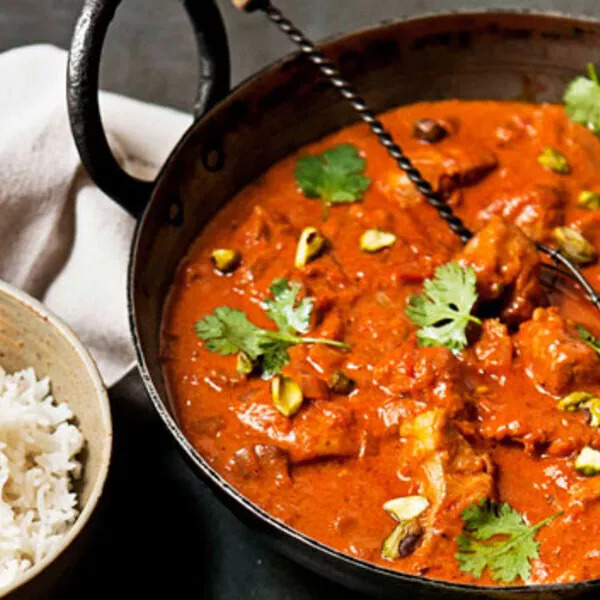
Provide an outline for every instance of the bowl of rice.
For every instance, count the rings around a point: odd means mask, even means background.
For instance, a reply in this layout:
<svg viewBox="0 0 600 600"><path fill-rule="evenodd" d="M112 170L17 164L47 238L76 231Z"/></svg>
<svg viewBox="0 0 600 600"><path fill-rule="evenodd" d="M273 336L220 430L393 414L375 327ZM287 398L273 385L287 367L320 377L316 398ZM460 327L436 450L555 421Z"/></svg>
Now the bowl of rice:
<svg viewBox="0 0 600 600"><path fill-rule="evenodd" d="M50 591L81 555L91 528L90 519L102 493L109 466L112 444L112 426L108 398L99 373L90 355L71 330L41 304L24 293L0 281L0 598L21 599L48 598Z"/></svg>

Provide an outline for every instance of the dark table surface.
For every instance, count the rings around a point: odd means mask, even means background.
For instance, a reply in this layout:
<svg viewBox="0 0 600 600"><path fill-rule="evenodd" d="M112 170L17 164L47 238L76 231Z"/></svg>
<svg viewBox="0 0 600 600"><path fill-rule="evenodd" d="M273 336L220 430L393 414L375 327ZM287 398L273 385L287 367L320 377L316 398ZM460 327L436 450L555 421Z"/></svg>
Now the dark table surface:
<svg viewBox="0 0 600 600"><path fill-rule="evenodd" d="M218 600L257 599L310 600L342 596L348 600L358 600L357 596L318 577L273 552L253 538L253 534L224 509L181 460L176 447L154 413L137 377L131 374L110 391L115 429L114 459L102 505L101 522L87 556L65 576L64 589L56 599L197 597ZM196 67L191 31L183 11L175 0L124 0L107 40L103 69L103 87L142 99L185 109L192 104ZM460 0L377 0L279 0L278 5L287 11L316 39L393 17L456 8L471 9L483 6L520 7L557 10L600 17L600 3L596 0ZM82 0L2 0L0 11L0 50L36 42L49 42L67 48L71 30ZM281 35L258 16L237 14L226 0L221 0L231 40L234 84L291 49Z"/></svg>

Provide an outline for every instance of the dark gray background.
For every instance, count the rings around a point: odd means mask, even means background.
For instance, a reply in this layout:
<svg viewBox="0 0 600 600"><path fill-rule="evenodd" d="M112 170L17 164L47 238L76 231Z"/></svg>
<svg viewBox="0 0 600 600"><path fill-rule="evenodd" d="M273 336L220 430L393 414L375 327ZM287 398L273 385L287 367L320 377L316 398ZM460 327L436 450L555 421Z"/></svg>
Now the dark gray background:
<svg viewBox="0 0 600 600"><path fill-rule="evenodd" d="M231 515L181 462L176 447L153 412L136 375L130 375L111 391L115 436L114 459L98 519L101 524L83 561L65 575L62 592L52 598L63 600L86 598L201 598L209 600L316 600L342 597L346 600L362 600L355 595L310 573L268 549ZM103 86L111 90L184 109L191 106L195 85L196 65L192 35L183 10L176 0L124 0L107 42L103 72ZM432 11L489 6L555 10L600 17L600 0L519 0L488 2L481 0L276 0L280 6L316 39L390 18ZM33 42L49 42L66 48L82 0L0 0L0 51ZM226 18L231 41L234 83L291 50L281 34L257 15L241 15L230 8L227 0L219 0Z"/></svg>
<svg viewBox="0 0 600 600"><path fill-rule="evenodd" d="M196 67L193 38L184 11L176 0L124 0L107 40L103 73L104 87L140 98L185 109L191 106L194 93ZM505 8L524 7L600 16L600 2L596 0L448 0L277 0L277 5L292 17L316 39L395 17L442 10L481 8L485 5ZM30 43L45 41L67 48L71 30L82 0L0 0L0 50ZM248 15L236 12L227 0L218 0L225 16L231 43L234 83L251 74L264 65L289 51L290 47L279 32L258 15Z"/></svg>

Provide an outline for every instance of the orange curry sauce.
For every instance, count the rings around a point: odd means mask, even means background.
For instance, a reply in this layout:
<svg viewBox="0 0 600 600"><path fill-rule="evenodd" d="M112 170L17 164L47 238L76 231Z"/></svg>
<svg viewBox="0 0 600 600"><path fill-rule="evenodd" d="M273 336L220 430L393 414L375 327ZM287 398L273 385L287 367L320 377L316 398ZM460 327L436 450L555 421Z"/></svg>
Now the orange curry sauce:
<svg viewBox="0 0 600 600"><path fill-rule="evenodd" d="M565 582L600 577L600 477L585 477L575 472L573 461L584 445L600 448L600 434L585 411L559 411L556 401L576 389L600 393L599 356L577 338L575 322L600 335L600 317L583 296L537 288L541 271L528 264L516 224L531 238L551 242L554 226L570 225L600 248L600 212L577 208L580 190L600 190L600 143L587 129L569 121L561 106L485 101L446 101L396 108L381 118L424 174L437 185L472 230L489 227L467 252L441 219L412 188L364 125L349 126L281 161L232 199L201 233L178 270L163 321L163 369L185 434L211 465L247 497L290 526L352 556L405 572L460 582L495 584L487 569L480 580L460 570L455 558L463 508L484 497L510 503L530 524L563 510L564 514L539 532L540 557L532 561L530 583ZM302 282L303 292L316 300L310 335L342 340L352 346L348 352L321 345L300 345L290 348L291 362L283 371L308 388L302 409L289 419L273 407L269 381L236 374L236 357L210 353L195 333L194 324L221 305L243 310L257 326L275 328L260 306L274 278ZM415 339L416 326L404 315L409 295L422 292L422 283L440 265L457 259L476 268L481 299L491 292L490 280L501 278L517 299L501 320L469 328L469 347L456 356L444 348L420 348ZM361 202L332 206L325 221L321 201L304 197L294 178L297 158L322 152L341 143L356 145L365 159L370 185ZM423 519L424 534L412 554L390 562L381 556L382 543L396 525L382 507L386 500L412 494L427 495L431 504ZM301 270L293 266L299 233L307 226L317 227L330 243L324 253ZM426 117L441 120L450 134L430 145L411 137L414 121ZM398 238L392 246L372 255L359 249L360 235L371 227L394 233ZM209 259L214 248L237 248L243 263L230 275L219 274ZM547 145L560 150L568 160L571 173L559 174L542 168L536 158ZM329 394L326 384L332 372L340 368L357 382L351 395ZM584 270L593 285L600 289L600 270L593 264ZM559 307L538 309L532 318L530 302ZM510 275L530 268L525 282ZM490 309L479 317L498 317Z"/></svg>

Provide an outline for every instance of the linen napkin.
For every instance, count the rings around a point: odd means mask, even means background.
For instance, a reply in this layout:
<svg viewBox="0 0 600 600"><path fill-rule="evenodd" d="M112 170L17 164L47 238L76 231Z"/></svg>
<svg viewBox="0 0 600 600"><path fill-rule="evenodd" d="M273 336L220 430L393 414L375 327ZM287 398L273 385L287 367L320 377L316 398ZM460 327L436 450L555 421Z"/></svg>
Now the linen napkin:
<svg viewBox="0 0 600 600"><path fill-rule="evenodd" d="M48 45L34 45L0 53L0 164L0 277L34 296L69 323L96 360L106 384L110 385L122 376L134 360L126 313L126 279L129 250L135 221L93 184L82 167L69 129L65 92L67 52ZM191 120L190 116L171 109L148 104L103 92L100 102L104 126L115 154L128 171L141 178L152 179Z"/></svg>

